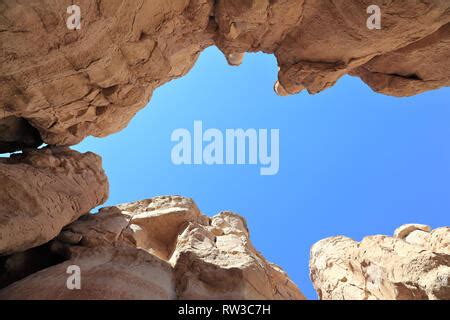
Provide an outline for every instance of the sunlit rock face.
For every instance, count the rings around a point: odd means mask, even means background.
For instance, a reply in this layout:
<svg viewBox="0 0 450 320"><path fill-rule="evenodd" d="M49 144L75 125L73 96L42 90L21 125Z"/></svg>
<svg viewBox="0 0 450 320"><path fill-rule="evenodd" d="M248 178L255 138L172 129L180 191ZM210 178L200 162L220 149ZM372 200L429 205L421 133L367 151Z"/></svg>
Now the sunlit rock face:
<svg viewBox="0 0 450 320"><path fill-rule="evenodd" d="M165 196L101 209L98 214L85 216L66 227L50 245L54 254L67 257L65 261L35 273L0 290L0 299L304 299L303 295L282 269L268 262L251 244L247 227L244 218L230 212L223 212L211 218L202 214L192 200L176 196ZM81 290L69 290L66 285L68 275L65 270L72 265L80 266L81 275Z"/></svg>
<svg viewBox="0 0 450 320"><path fill-rule="evenodd" d="M0 99L4 108L0 118L13 117L23 119L38 130L47 144L74 145L89 135L102 137L124 128L137 111L147 104L154 89L173 79L183 76L191 69L201 51L210 45L218 45L231 65L240 65L244 53L260 51L275 54L280 68L275 91L282 95L293 94L305 89L314 94L334 85L339 78L349 73L360 77L376 91L397 96L406 96L449 85L450 63L448 44L450 15L450 2L446 0L420 1L401 0L397 1L261 0L143 0L81 0L76 2L81 10L81 26L79 30L69 30L66 24L68 7L73 1L32 0L28 1L11 0L0 3L2 14L0 40L2 47L0 54ZM381 11L381 29L369 29L367 7L377 3ZM7 137L8 148L20 149L23 144L19 135L11 145Z"/></svg>
<svg viewBox="0 0 450 320"><path fill-rule="evenodd" d="M63 227L76 220L82 215L87 214L93 208L105 202L109 191L108 181L103 170L100 157L90 152L83 154L64 147L53 147L28 151L22 154L15 154L8 158L0 158L0 256L23 251L43 244L53 239L59 234Z"/></svg>
<svg viewBox="0 0 450 320"><path fill-rule="evenodd" d="M46 143L53 144L74 145L88 135L103 136L123 129L139 109L146 105L156 87L185 74L193 65L199 54L204 48L213 44L210 26L210 17L213 11L213 0L191 0L101 1L81 0L76 2L81 11L81 29L69 30L65 22L68 18L67 9L74 1L35 0L31 1L5 1L0 4L2 15L0 41L3 47L0 53L1 73L0 99L6 110L0 116L21 115L39 130Z"/></svg>
<svg viewBox="0 0 450 320"><path fill-rule="evenodd" d="M378 235L366 237L360 243L349 238L342 236L328 238L320 241L312 247L310 259L310 275L320 299L328 300L332 299L337 300L385 299L393 300L432 299L446 300L450 299L450 227L443 227L432 230L427 225L408 224L397 229L393 237Z"/></svg>

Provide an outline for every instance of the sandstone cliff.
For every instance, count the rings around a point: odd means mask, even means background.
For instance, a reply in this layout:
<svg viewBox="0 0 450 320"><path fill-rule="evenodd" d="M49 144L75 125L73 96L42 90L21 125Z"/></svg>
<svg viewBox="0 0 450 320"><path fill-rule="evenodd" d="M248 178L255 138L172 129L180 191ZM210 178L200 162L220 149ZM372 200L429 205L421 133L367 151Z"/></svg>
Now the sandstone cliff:
<svg viewBox="0 0 450 320"><path fill-rule="evenodd" d="M396 230L394 237L378 235L365 238L359 243L349 238L341 236L329 238L320 241L312 247L310 259L310 275L320 299L331 300L391 299L395 300L424 299L435 299L450 300L450 227L445 227L432 230L427 226L421 225L405 225Z"/></svg>
<svg viewBox="0 0 450 320"><path fill-rule="evenodd" d="M90 134L101 137L123 129L137 111L147 104L154 89L173 79L184 75L191 69L201 51L208 46L217 45L224 53L230 64L239 65L245 52L262 51L276 56L280 69L275 89L280 95L293 94L305 89L312 93L317 93L333 85L342 76L349 73L360 77L375 90L385 94L406 96L449 85L450 81L450 57L449 42L450 2L446 0L394 1L264 0L97 0L78 0L77 4L81 10L81 29L69 30L66 25L67 8L74 1L30 0L0 1L0 42L2 46L0 50L0 100L4 109L0 116L0 146L3 150L20 149L23 145L39 142L29 138L34 134L28 124L39 130L43 140L49 144L74 145ZM368 17L367 8L374 3L380 6L382 17L380 30L369 30L366 24ZM18 124L22 123L16 136L1 124L5 118Z"/></svg>
<svg viewBox="0 0 450 320"><path fill-rule="evenodd" d="M198 208L190 199L175 196L154 198L133 203L104 208L96 215L88 215L66 227L50 245L51 253L67 260L56 264L16 282L0 291L0 299L270 299L305 299L301 293L281 268L266 261L250 242L248 230L244 219L232 212L223 212L211 218L201 214ZM65 286L68 276L66 272L68 265L78 265L81 271L81 290L70 290Z"/></svg>

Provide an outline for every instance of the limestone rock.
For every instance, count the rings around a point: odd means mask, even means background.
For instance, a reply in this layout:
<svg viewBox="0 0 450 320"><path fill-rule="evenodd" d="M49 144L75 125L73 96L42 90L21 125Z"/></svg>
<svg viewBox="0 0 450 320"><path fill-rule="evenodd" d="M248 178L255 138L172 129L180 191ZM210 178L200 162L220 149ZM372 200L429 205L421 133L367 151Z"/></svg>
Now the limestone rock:
<svg viewBox="0 0 450 320"><path fill-rule="evenodd" d="M108 194L108 182L102 167L100 157L90 152L82 154L76 151L60 147L58 148L48 148L30 151L23 154L14 154L9 158L0 158L0 255L18 252L46 243L56 237L64 227L90 211L90 210L106 201Z"/></svg>
<svg viewBox="0 0 450 320"><path fill-rule="evenodd" d="M300 291L280 268L268 262L252 247L245 221L239 216L230 212L223 212L211 218L201 214L196 205L189 199L177 196L165 196L101 209L98 214L85 216L65 228L57 239L51 243L52 250L68 257L66 261L35 273L0 290L0 299L269 299L305 299ZM67 275L66 270L69 265L78 265L81 271L81 290L69 290L66 286Z"/></svg>
<svg viewBox="0 0 450 320"><path fill-rule="evenodd" d="M403 237L391 237L379 235L366 237L359 243L349 238L341 236L329 238L320 241L311 248L310 265L310 275L320 299L329 300L393 299L397 300L410 299L450 299L450 227L445 227L436 229L431 231L423 225L407 225L397 229ZM406 230L411 230L406 234L401 232Z"/></svg>
<svg viewBox="0 0 450 320"><path fill-rule="evenodd" d="M66 25L68 7L73 1L32 0L28 1L13 0L1 2L0 39L2 46L0 53L0 98L3 108L0 119L10 117L22 119L37 129L46 143L60 145L74 145L89 135L102 137L124 128L137 111L147 104L154 89L189 72L203 48L216 44L223 52L231 65L239 65L244 53L261 51L275 54L280 68L276 90L279 95L293 94L305 89L314 94L333 85L342 76L349 73L360 77L376 91L397 96L406 96L449 85L450 63L448 44L450 16L450 4L449 0L419 1L400 0L396 1L262 0L141 0L81 0L76 2L81 10L81 29L69 30ZM368 30L366 23L368 17L367 8L374 3L380 6L382 17L380 30ZM20 139L7 147L18 149L24 144Z"/></svg>

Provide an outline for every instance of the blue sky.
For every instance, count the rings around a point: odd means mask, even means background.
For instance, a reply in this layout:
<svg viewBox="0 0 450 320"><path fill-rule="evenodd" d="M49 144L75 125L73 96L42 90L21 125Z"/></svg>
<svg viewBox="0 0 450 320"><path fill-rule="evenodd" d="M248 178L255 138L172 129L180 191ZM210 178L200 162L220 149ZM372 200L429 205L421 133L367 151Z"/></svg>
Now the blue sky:
<svg viewBox="0 0 450 320"><path fill-rule="evenodd" d="M202 54L194 68L187 76L171 82L156 90L149 105L137 114L126 129L116 134L100 139L90 137L74 148L83 151L92 151L102 156L104 167L110 180L110 197L106 205L111 205L144 199L159 195L176 194L192 197L204 214L213 215L226 209L237 212L246 218L251 232L251 240L267 259L283 267L308 298L317 298L309 278L308 263L310 245L328 236L345 235L358 240L367 235L378 234L392 234L395 228L404 223L416 222L428 224L434 227L449 225L450 199L450 88L445 88L409 98L396 98L375 94L359 78L344 77L334 87L314 96L306 92L288 97L278 97L272 90L278 72L274 56L262 54L247 54L241 67L228 66L222 54L215 48L209 48ZM280 170L275 176L260 176L258 166L247 165L197 166L175 166L171 160L171 150L175 143L170 140L172 131L178 128L192 129L195 120L202 120L204 128L217 128L223 131L229 128L280 129Z"/></svg>

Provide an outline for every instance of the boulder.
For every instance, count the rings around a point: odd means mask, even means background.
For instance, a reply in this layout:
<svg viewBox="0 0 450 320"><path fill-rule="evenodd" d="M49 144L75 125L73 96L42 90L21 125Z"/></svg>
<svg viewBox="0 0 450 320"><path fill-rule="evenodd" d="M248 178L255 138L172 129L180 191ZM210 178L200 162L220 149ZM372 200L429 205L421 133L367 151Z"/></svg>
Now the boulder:
<svg viewBox="0 0 450 320"><path fill-rule="evenodd" d="M4 255L27 250L45 243L56 237L65 226L76 220L81 216L88 213L93 208L105 202L108 196L109 187L107 178L102 168L101 157L89 152L83 154L64 147L48 147L43 149L32 150L19 154L14 154L9 158L0 158L0 255Z"/></svg>

